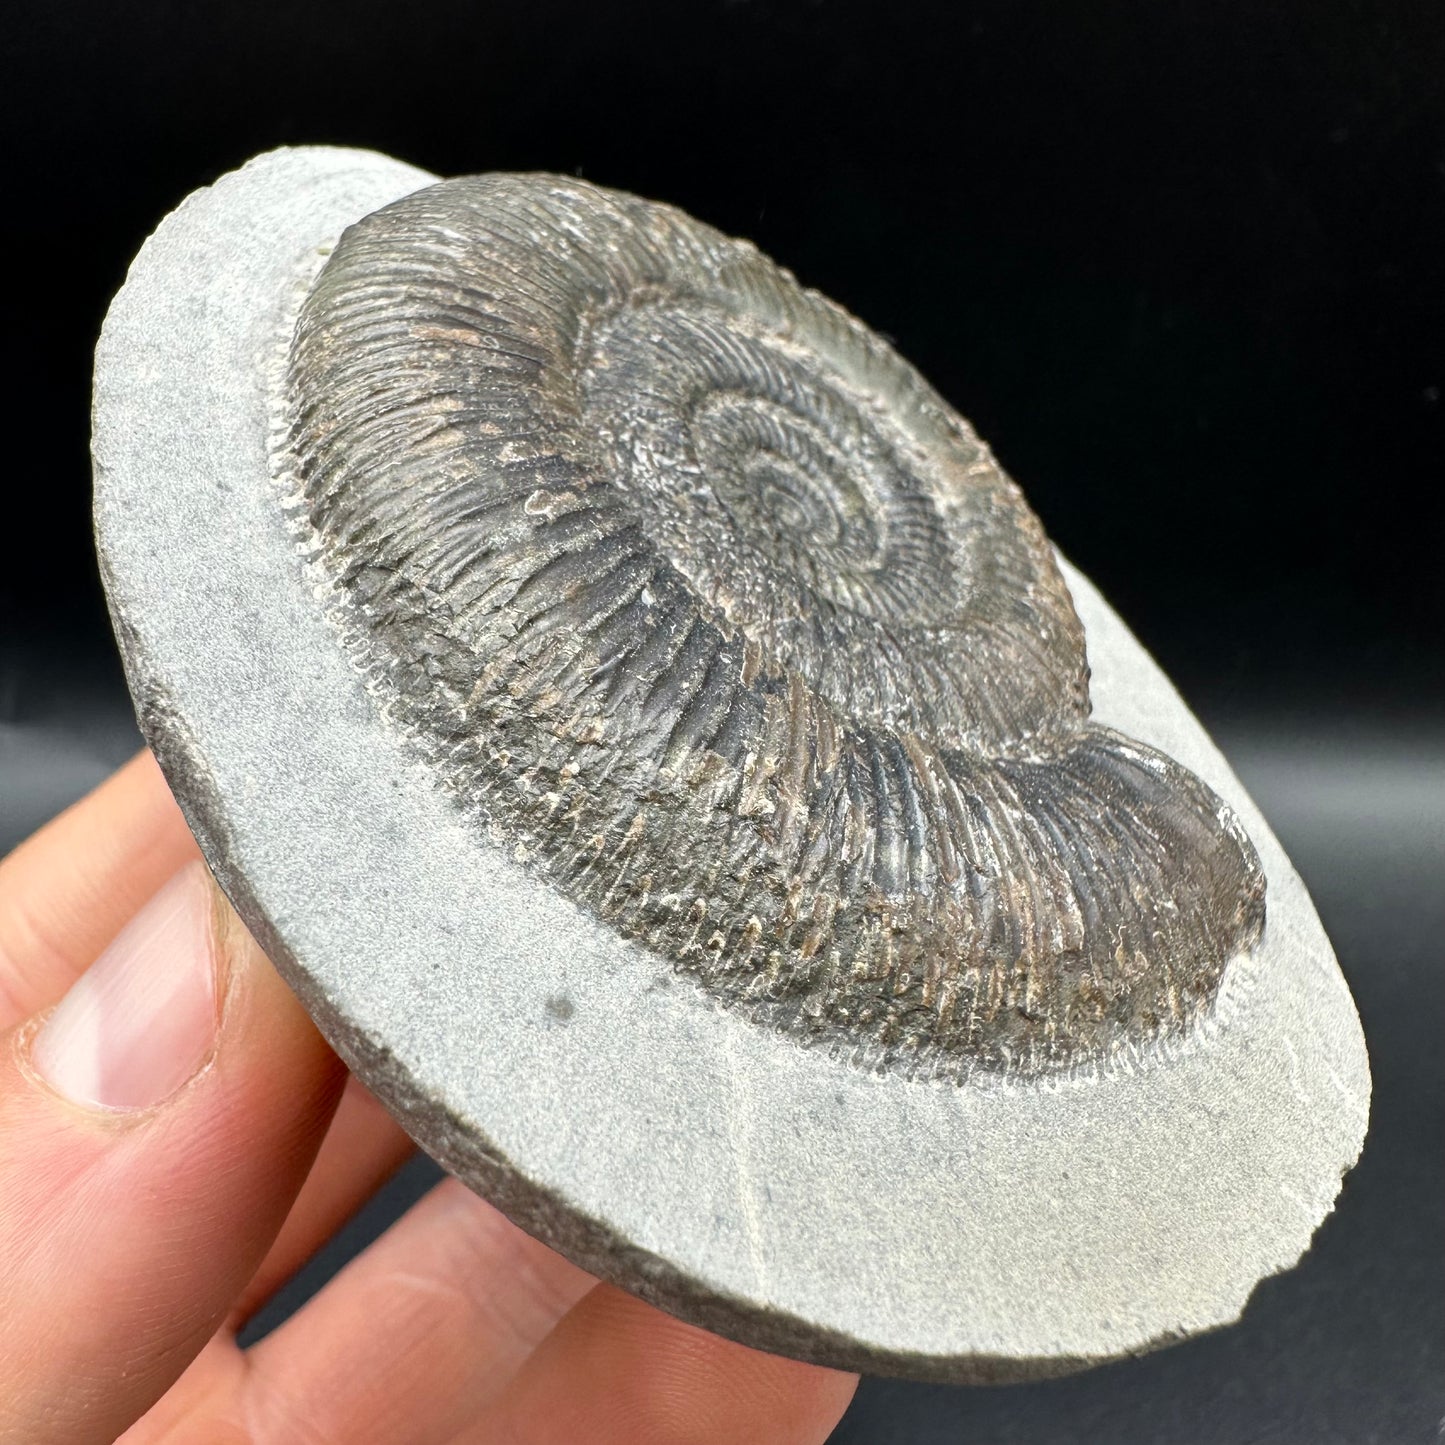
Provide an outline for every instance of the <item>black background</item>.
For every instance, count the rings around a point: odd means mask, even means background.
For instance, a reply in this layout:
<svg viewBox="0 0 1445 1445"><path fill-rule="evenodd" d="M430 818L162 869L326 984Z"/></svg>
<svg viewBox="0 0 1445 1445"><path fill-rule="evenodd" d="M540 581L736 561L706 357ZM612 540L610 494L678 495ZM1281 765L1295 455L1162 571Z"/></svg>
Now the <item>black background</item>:
<svg viewBox="0 0 1445 1445"><path fill-rule="evenodd" d="M11 258L3 293L11 436L0 535L0 848L64 802L134 745L89 546L87 420L90 351L105 305L146 232L188 191L272 144L325 141L374 146L442 173L499 168L550 168L668 200L761 246L886 334L988 438L1065 552L1095 578L1223 743L1311 885L1362 1010L1377 1080L1373 1130L1363 1161L1302 1267L1262 1286L1240 1328L1072 1381L978 1392L866 1383L838 1441L1433 1441L1445 1406L1441 954L1445 931L1445 660L1439 488L1445 477L1445 10L1432 3L1111 3L815 3L211 4L13 0L0 14L0 104Z"/></svg>

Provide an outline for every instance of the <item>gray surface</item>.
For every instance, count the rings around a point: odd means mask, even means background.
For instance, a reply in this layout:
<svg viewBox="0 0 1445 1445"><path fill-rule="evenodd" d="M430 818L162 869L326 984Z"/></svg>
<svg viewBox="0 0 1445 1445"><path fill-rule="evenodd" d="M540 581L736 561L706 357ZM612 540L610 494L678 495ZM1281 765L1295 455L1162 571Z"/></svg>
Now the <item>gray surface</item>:
<svg viewBox="0 0 1445 1445"><path fill-rule="evenodd" d="M265 375L318 250L350 219L426 178L378 157L315 151L273 155L190 199L148 245L110 316L99 352L96 418L97 519L115 616L143 723L219 876L338 1047L429 1151L557 1248L686 1317L788 1353L921 1376L970 1378L1025 1366L1044 1371L1141 1348L1234 1319L1258 1278L1293 1264L1331 1203L1364 1133L1369 1077L1355 1012L1306 893L1253 804L1152 663L1081 577L1068 575L1089 639L1098 718L1178 756L1239 811L1269 876L1270 919L1262 948L1227 973L1215 1021L1179 1049L1124 1060L1104 1075L961 1089L869 1075L729 1016L636 947L617 941L476 841L378 719L326 626L280 524L267 473Z"/></svg>

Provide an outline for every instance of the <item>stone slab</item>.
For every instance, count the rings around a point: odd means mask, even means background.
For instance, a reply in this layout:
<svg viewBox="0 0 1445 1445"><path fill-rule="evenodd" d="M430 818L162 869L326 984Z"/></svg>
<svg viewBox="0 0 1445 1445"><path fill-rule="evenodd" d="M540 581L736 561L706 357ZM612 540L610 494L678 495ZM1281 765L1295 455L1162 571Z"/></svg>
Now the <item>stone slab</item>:
<svg viewBox="0 0 1445 1445"><path fill-rule="evenodd" d="M1237 809L1268 875L1269 916L1262 946L1229 967L1213 1017L1181 1045L1123 1057L1105 1072L948 1086L866 1073L724 1010L646 951L613 935L477 837L384 723L331 632L279 511L268 458L281 356L304 291L345 225L434 178L371 152L311 148L269 153L188 199L144 246L108 316L97 353L94 429L95 513L102 570L140 721L220 882L337 1049L428 1153L552 1247L676 1314L754 1345L829 1364L930 1379L989 1380L1059 1372L1165 1343L1236 1319L1258 1279L1296 1263L1358 1154L1368 1121L1369 1067L1355 1009L1307 893L1258 810L1156 665L1082 576L1066 571L1087 634L1097 718L1175 755Z"/></svg>

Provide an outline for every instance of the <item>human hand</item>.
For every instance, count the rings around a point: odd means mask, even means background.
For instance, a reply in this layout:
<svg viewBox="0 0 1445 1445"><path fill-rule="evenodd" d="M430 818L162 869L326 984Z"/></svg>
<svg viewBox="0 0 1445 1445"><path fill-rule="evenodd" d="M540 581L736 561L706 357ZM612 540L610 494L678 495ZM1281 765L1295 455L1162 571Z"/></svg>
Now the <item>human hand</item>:
<svg viewBox="0 0 1445 1445"><path fill-rule="evenodd" d="M334 1056L213 885L152 759L141 756L0 863L0 1153L0 1445L196 1442L212 1445L459 1445L463 1442L821 1442L852 1396L854 1377L755 1352L684 1324L591 1277L530 1238L454 1180L444 1181L279 1329L245 1352L235 1332L408 1154L411 1143Z"/></svg>

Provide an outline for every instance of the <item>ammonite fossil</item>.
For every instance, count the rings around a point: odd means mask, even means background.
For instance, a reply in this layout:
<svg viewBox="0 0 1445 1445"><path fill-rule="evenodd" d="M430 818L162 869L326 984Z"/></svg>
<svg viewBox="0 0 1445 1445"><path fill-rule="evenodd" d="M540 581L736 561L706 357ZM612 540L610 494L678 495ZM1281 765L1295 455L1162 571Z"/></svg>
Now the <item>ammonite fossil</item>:
<svg viewBox="0 0 1445 1445"><path fill-rule="evenodd" d="M1112 1044L1184 1029L1262 927L1264 883L1253 848L1221 799L1170 758L1090 721L1083 631L1038 520L969 428L883 341L755 251L669 208L555 176L491 175L444 181L381 209L346 230L303 306L287 377L304 517L378 700L422 743L466 811L589 911L785 1029L952 1071L978 1064L1027 1070L1106 1057Z"/></svg>
<svg viewBox="0 0 1445 1445"><path fill-rule="evenodd" d="M340 1051L431 1153L553 1246L690 1319L804 1358L948 1379L1046 1374L1232 1319L1259 1277L1297 1258L1360 1146L1368 1084L1358 1024L1311 906L1264 822L1162 676L1086 582L1059 560L1019 491L967 425L888 344L756 251L666 206L559 176L490 174L443 181L366 152L274 152L188 201L147 244L111 312L98 354L95 449L101 562L140 717L215 872Z"/></svg>

